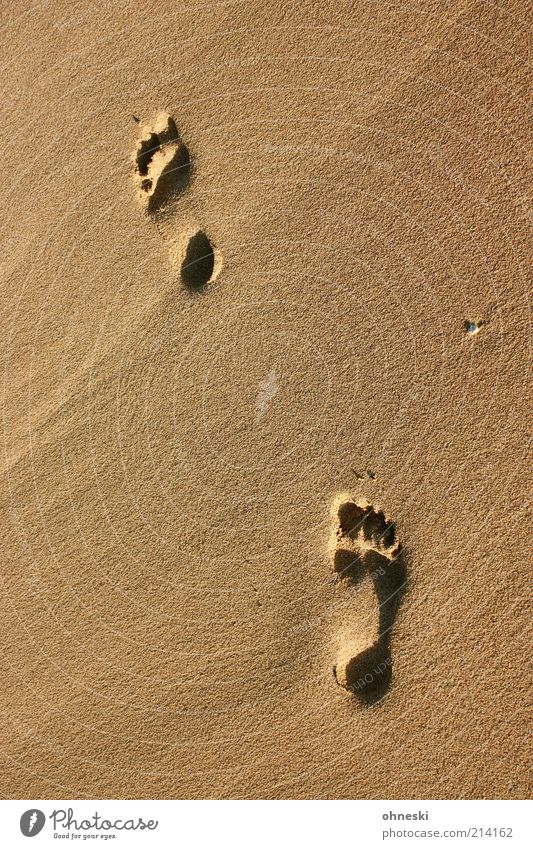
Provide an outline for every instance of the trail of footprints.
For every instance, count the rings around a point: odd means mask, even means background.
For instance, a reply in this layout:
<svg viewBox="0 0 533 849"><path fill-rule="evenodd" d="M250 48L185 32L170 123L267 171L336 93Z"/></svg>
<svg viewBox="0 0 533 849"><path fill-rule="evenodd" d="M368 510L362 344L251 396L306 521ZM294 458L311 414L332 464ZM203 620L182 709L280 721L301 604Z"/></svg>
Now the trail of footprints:
<svg viewBox="0 0 533 849"><path fill-rule="evenodd" d="M374 599L370 617L354 633L352 621L348 630L352 636L341 642L338 658L333 670L337 683L355 696L362 704L371 705L381 700L389 689L392 678L391 632L406 584L406 569L402 547L397 537L395 525L369 503L344 496L334 501L332 552L334 570L344 588L349 592L366 584L371 586ZM217 278L222 266L221 257L208 236L192 215L180 206L179 199L190 187L193 167L188 148L180 137L175 121L167 112L159 115L152 126L143 125L134 157L136 183L141 203L145 211L153 220L168 246L172 260L186 289L194 293L200 292ZM354 609L349 616L356 622L359 611ZM354 603L358 600L358 593L353 593Z"/></svg>
<svg viewBox="0 0 533 849"><path fill-rule="evenodd" d="M338 497L333 506L332 558L334 570L345 590L352 593L355 609L350 610L349 637L341 641L334 673L337 683L355 696L361 704L370 705L379 702L389 690L392 678L391 633L406 584L406 568L403 550L398 539L394 523L387 519L384 513L363 500L353 500L349 497ZM373 596L372 608L358 625L366 583L366 598Z"/></svg>
<svg viewBox="0 0 533 849"><path fill-rule="evenodd" d="M166 111L159 114L153 125L143 125L140 129L140 136L134 156L135 177L141 204L146 213L152 218L168 247L173 264L179 272L182 283L187 290L193 293L201 292L218 277L222 264L220 255L208 236L192 214L178 200L190 187L193 169L189 150L181 138L174 120Z"/></svg>

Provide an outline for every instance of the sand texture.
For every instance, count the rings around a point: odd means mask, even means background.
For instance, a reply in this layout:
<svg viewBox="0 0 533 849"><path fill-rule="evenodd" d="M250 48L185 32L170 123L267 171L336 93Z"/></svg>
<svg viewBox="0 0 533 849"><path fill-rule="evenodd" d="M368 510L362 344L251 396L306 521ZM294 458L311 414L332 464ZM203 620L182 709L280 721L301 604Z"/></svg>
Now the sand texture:
<svg viewBox="0 0 533 849"><path fill-rule="evenodd" d="M1 283L2 381L0 796L11 798L521 798L530 794L528 748L530 529L527 507L530 222L531 2L415 1L404 3L265 0L29 3L13 0L0 11L3 146Z"/></svg>

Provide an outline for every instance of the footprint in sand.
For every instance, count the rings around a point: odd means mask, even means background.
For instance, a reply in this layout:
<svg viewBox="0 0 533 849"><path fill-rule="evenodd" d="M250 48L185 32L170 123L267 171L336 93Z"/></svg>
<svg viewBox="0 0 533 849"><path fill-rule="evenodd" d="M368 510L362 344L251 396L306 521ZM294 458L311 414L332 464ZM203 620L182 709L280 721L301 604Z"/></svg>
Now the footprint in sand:
<svg viewBox="0 0 533 849"><path fill-rule="evenodd" d="M151 217L168 246L173 264L179 272L181 281L187 290L194 293L200 292L216 279L221 269L221 257L209 238L188 209L179 204L180 197L189 189L193 170L189 150L181 138L174 120L167 112L159 114L154 124L140 126L141 133L134 156L135 176L141 204L146 213Z"/></svg>
<svg viewBox="0 0 533 849"><path fill-rule="evenodd" d="M363 704L371 705L381 700L389 690L392 678L391 632L406 584L406 567L401 545L397 537L395 526L384 514L366 501L340 497L333 504L334 518L332 549L334 570L345 588L354 591L354 604L366 602L366 611L362 612L360 626L357 630L357 621L349 624L346 638L342 640L334 673L337 683L351 693Z"/></svg>

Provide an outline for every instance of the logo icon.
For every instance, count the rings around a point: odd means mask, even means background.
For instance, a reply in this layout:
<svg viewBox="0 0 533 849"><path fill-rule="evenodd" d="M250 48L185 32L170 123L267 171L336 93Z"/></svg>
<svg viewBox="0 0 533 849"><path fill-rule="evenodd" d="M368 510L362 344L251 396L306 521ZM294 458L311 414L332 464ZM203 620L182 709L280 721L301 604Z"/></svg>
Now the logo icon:
<svg viewBox="0 0 533 849"><path fill-rule="evenodd" d="M41 811L37 809L29 809L23 813L20 819L20 827L22 834L28 837L32 837L38 834L42 829L46 820L45 814Z"/></svg>

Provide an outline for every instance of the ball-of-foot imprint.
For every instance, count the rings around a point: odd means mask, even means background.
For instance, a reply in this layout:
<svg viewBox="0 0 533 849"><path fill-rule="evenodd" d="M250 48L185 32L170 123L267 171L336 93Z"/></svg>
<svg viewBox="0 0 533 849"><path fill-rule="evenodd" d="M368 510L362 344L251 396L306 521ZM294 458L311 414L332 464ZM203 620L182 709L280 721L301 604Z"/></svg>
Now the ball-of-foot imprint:
<svg viewBox="0 0 533 849"><path fill-rule="evenodd" d="M176 195L184 191L190 183L192 166L188 149L180 137L175 121L168 113L164 112L159 114L152 126L145 125L141 129L141 135L135 154L135 173L141 201L149 213L154 213L164 205L169 204Z"/></svg>
<svg viewBox="0 0 533 849"><path fill-rule="evenodd" d="M350 589L370 582L375 600L375 628L369 626L367 617L354 639L341 647L334 672L337 683L357 698L362 704L373 705L380 701L389 690L392 679L391 633L406 584L406 568L402 547L398 539L394 522L390 521L381 510L377 510L367 501L338 498L334 505L334 524L332 546L333 565L338 578ZM358 610L353 610L354 622L357 622ZM355 592L353 596L356 606L359 594Z"/></svg>

